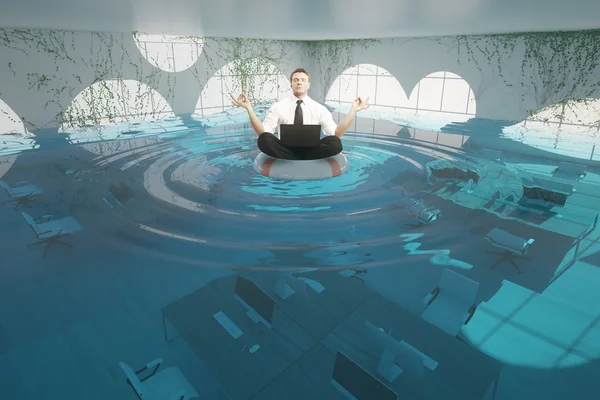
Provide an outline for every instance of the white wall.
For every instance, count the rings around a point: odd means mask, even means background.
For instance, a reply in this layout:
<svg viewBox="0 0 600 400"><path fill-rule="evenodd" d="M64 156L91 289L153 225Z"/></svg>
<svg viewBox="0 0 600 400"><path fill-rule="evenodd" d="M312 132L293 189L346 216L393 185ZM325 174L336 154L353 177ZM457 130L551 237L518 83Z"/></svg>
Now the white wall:
<svg viewBox="0 0 600 400"><path fill-rule="evenodd" d="M309 42L219 39L205 39L198 59L190 68L177 72L167 72L155 67L143 57L131 34L52 31L22 31L0 30L0 97L25 123L28 130L59 127L62 121L60 117L79 93L99 79L127 79L140 81L161 94L176 115L194 112L203 89L211 77L220 69L237 58L266 57L286 77L297 66L308 68L312 75L311 97L323 103L330 87L339 74L356 64L369 64L381 66L397 79L408 96L422 78L433 72L448 71L457 74L468 82L476 97L477 118L522 120L532 110L538 110L562 100L567 96L582 97L600 97L600 69L595 66L594 54L600 54L597 42L593 40L598 34L571 34L566 38L543 36L508 37L498 40L483 37L391 39L369 42ZM540 65L536 59L524 57L526 46L530 49L539 48L546 52ZM469 57L467 45L473 48L478 45L484 52L476 50ZM533 61L532 67L521 70L523 61ZM502 57L486 55L485 51L492 53L498 48ZM556 51L551 51L547 42L556 44ZM457 38L464 43L457 47Z"/></svg>
<svg viewBox="0 0 600 400"><path fill-rule="evenodd" d="M4 1L0 18L0 27L43 29L60 29L77 31L126 32L138 31L151 33L216 37L236 37L297 40L324 40L354 38L383 38L534 31L598 29L599 2L595 0L455 0L313 0L220 0L216 1L178 0L163 1L159 0L20 0L16 1Z"/></svg>
<svg viewBox="0 0 600 400"><path fill-rule="evenodd" d="M22 120L29 131L61 127L62 113L66 112L73 101L82 91L99 81L117 79L138 81L151 90L158 92L166 101L169 108L177 115L193 113L203 90L211 77L230 62L238 58L248 58L257 56L277 58L274 66L286 76L298 65L305 65L299 44L288 42L285 46L274 44L264 47L264 41L246 41L246 46L238 46L235 40L225 41L206 39L200 56L191 67L183 71L171 72L156 67L143 56L131 34L28 30L24 31L0 30L0 97Z"/></svg>
<svg viewBox="0 0 600 400"><path fill-rule="evenodd" d="M600 98L600 69L597 58L600 53L600 35L597 30L582 34L571 33L563 37L558 34L548 34L499 37L455 37L401 39L385 39L366 48L356 45L351 53L349 64L374 64L384 68L397 78L408 96L419 81L431 73L439 71L453 72L467 81L475 94L477 105L477 118L520 120L526 118L531 111L535 112L560 101L572 98ZM348 67L339 65L331 75L339 74ZM532 58L531 53L540 50L540 55ZM323 58L321 70L327 63L327 57ZM328 89L319 87L320 95ZM556 46L556 51L551 51L551 46ZM457 40L464 44L458 47ZM526 48L530 51L526 57ZM311 89L316 89L314 82Z"/></svg>

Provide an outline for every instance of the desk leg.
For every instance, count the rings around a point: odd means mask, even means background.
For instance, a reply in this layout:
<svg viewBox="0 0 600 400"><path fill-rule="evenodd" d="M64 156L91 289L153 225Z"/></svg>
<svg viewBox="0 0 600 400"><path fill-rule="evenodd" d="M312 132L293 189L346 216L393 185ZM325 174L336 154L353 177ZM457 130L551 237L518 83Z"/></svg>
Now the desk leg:
<svg viewBox="0 0 600 400"><path fill-rule="evenodd" d="M164 313L161 313L162 315L163 328L165 341L168 343L172 343L174 340L178 338L178 336L176 336L170 340L169 341L167 329L168 331L167 325L168 321L165 316Z"/></svg>
<svg viewBox="0 0 600 400"><path fill-rule="evenodd" d="M495 400L498 388L500 375L501 371L500 371L496 377L493 383L493 387L491 396L490 400Z"/></svg>
<svg viewBox="0 0 600 400"><path fill-rule="evenodd" d="M484 400L495 400L498 388L500 375L502 371L502 368L501 368L494 380L490 385L484 397ZM456 338L472 348L477 350L480 351L480 350L473 346L466 340L462 337L461 336L461 332L459 332L456 337Z"/></svg>
<svg viewBox="0 0 600 400"><path fill-rule="evenodd" d="M0 354L4 354L8 352L8 346L5 344L5 340L3 328L0 324Z"/></svg>

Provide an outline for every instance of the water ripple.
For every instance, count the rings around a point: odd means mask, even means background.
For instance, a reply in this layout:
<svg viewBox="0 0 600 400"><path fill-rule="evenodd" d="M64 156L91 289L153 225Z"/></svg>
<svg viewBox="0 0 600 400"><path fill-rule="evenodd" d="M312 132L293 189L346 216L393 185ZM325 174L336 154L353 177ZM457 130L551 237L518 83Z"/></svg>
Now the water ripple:
<svg viewBox="0 0 600 400"><path fill-rule="evenodd" d="M347 134L343 139L344 151L349 163L349 170L340 176L323 180L295 181L274 179L257 174L251 166L258 152L255 135L247 129L240 129L228 134L191 131L184 135L148 138L139 145L117 146L106 143L95 161L94 171L103 173L103 187L109 187L109 193L98 194L96 206L128 226L120 234L130 242L139 242L141 247L147 246L149 241L171 255L175 246L179 254L204 254L204 258L218 259L221 265L249 265L262 266L272 263L302 268L318 264L314 260L307 262L306 254L317 249L334 254L346 252L338 261L345 266L364 262L361 246L378 247L388 255L382 265L392 263L404 252L396 246L398 236L407 230L405 223L418 217L406 206L419 199L402 185L402 179L412 179L424 184L426 180L425 164L436 157L435 152L403 145L397 138ZM355 243L360 240L363 244L341 251L346 243ZM293 243L294 251L281 248L281 243ZM398 205L400 199L405 199L406 205ZM276 256L276 251L283 251L286 255Z"/></svg>

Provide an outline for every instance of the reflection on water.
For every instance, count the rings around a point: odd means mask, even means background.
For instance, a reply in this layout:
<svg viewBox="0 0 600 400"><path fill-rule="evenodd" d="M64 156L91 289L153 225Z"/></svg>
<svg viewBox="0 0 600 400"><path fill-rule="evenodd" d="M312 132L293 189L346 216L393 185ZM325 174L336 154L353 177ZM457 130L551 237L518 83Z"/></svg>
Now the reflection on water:
<svg viewBox="0 0 600 400"><path fill-rule="evenodd" d="M119 139L138 138L140 137L162 135L164 137L169 137L189 130L189 126L185 125L180 117L173 116L167 116L159 120L128 122L112 123L104 125L85 125L75 128L59 129L59 133L66 134L70 143L77 144L89 142L105 141Z"/></svg>
<svg viewBox="0 0 600 400"><path fill-rule="evenodd" d="M26 135L22 134L5 134L0 136L0 156L8 155L34 149L39 148L39 145L37 145L33 135L29 134Z"/></svg>
<svg viewBox="0 0 600 400"><path fill-rule="evenodd" d="M380 179L369 175L374 166L382 165L386 162L394 163L391 159L393 155L387 152L359 145L355 145L351 142L351 150L345 153L352 162L348 171L335 179L330 179L311 181L280 180L258 175L254 177L249 185L242 186L241 190L254 194L283 199L302 199L318 197L325 197L340 193L353 191L375 179Z"/></svg>
<svg viewBox="0 0 600 400"><path fill-rule="evenodd" d="M33 218L21 221L17 212L11 223L30 224L26 236L3 234L20 246L23 240L34 239L51 219L74 218L84 229L72 234L74 249L49 248L46 258L35 259L40 263L60 262L66 274L78 253L81 261L101 243L102 252L133 257L130 268L141 268L135 278L142 281L168 265L168 273L154 275L157 287L152 292L161 308L178 302L197 286L163 295L164 285L191 268L204 271L234 272L261 279L273 272L291 271L297 274L328 272L330 277L304 275L313 292L322 295L333 289L331 282L359 283L361 290L372 291L401 306L406 318L418 325L429 306L424 298L446 283L440 277L446 268L475 283L475 297L440 308L444 312L428 317L425 330L433 329L450 346L463 346L475 359L477 350L505 363L543 370L584 365L600 357L600 349L591 345L598 336L597 330L588 329L598 312L579 313L577 330L542 329L550 320L532 315L519 318L520 304L507 306L513 292L519 299L536 299L522 309L548 316L563 299L551 283L574 265L564 261L592 230L596 209L583 206L593 191L559 205L527 197L524 187L531 179L530 165L514 162L466 157L460 141L443 141L436 132L418 132L439 142L414 140L414 127L396 136L350 133L342 138L350 169L339 177L314 181L277 180L257 174L251 166L257 154L256 135L244 124L246 116L237 109L218 115L189 117L115 126L102 131L92 127L68 133L70 144L45 151L31 151L2 158L0 173L9 196L18 197L28 185L39 185L35 203L21 207ZM450 329L444 318L456 314L461 318L473 313L469 323ZM31 340L31 335L15 328L10 332L12 343ZM518 274L508 257L516 257L524 273ZM447 365L441 352L430 364ZM523 344L516 352L506 351L516 341ZM508 260L494 267L498 252ZM452 298L438 294L436 305ZM526 253L523 240L535 240ZM50 323L37 319L33 310L31 319L41 325ZM23 254L36 257L35 246ZM303 285L289 278L299 292ZM585 344L573 347L573 337ZM8 206L1 212L13 213ZM513 313L519 324L512 324ZM428 337L429 331L416 336Z"/></svg>
<svg viewBox="0 0 600 400"><path fill-rule="evenodd" d="M595 147L600 144L600 135L597 126L559 125L554 123L550 124L534 121L529 121L526 123L520 123L504 128L502 137L553 153L588 160L600 160L600 155L596 154Z"/></svg>

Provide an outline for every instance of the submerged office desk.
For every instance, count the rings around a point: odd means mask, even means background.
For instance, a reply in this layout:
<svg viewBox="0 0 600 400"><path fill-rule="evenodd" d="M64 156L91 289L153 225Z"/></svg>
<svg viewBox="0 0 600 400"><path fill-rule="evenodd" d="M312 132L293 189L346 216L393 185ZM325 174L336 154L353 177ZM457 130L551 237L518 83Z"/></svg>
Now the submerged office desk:
<svg viewBox="0 0 600 400"><path fill-rule="evenodd" d="M249 399L303 355L373 293L356 279L343 279L336 271L320 273L316 271L297 275L315 280L326 288L321 294L307 288L306 298L297 293L283 301L275 293L275 277L270 273L244 274L275 299L276 303L271 329L251 321L246 314L246 309L233 297L237 276L220 278L165 307L162 311L166 340L171 341L167 321L207 365L215 376L235 399ZM221 311L244 333L235 339L213 316ZM249 351L256 345L261 347L253 353Z"/></svg>
<svg viewBox="0 0 600 400"><path fill-rule="evenodd" d="M482 399L499 375L501 363L478 351L376 293L357 280L340 276L336 271L315 271L301 275L319 282L326 288L321 294L308 289L306 298L297 293L283 301L274 293L275 279L268 272L247 276L277 301L271 329L251 321L246 314L246 310L233 296L236 276L221 278L163 308L163 322L167 320L205 363L234 399L341 399L345 398L331 384L335 355L338 349L348 355L352 360L399 394L401 399ZM384 330L399 341L405 341L438 363L434 371L426 369L423 381L415 381L402 375L389 384L375 373L379 355L369 353L363 341L365 319ZM212 317L220 310L244 333L236 339ZM261 347L251 354L250 349L257 344Z"/></svg>

